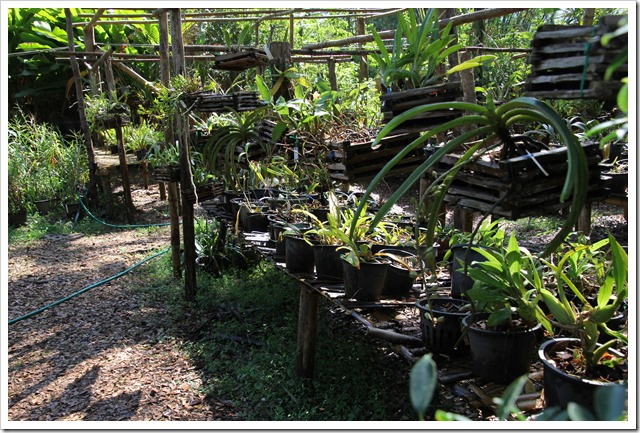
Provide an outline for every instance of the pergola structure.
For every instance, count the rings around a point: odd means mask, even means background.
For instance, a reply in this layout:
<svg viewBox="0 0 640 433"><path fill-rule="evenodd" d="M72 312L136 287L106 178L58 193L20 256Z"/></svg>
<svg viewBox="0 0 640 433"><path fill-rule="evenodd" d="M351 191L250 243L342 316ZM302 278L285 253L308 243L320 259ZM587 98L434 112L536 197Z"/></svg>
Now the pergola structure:
<svg viewBox="0 0 640 433"><path fill-rule="evenodd" d="M78 58L86 64L90 79L98 74L100 66L104 64L107 86L111 89L115 88L111 66L115 66L133 79L154 90L155 86L126 63L143 62L159 62L162 83L169 87L171 75L186 75L186 61L215 61L226 53L256 47L233 47L217 45L183 45L182 23L221 22L240 21L252 23L258 41L262 23L277 20L289 20L289 41L274 43L271 50L267 47L269 62L280 65L298 62L327 63L330 81L336 87L335 70L336 62L352 61L354 55L359 56L359 75L361 79L368 75L366 55L376 50L363 49L363 43L373 41L373 36L365 33L365 21L405 10L396 8L380 9L260 9L256 10L236 9L221 11L189 12L179 9L150 9L146 12L134 14L121 14L116 10L102 9L80 15L86 22L72 22L70 11L66 10L69 51L56 51L57 59L69 59L74 74L80 119L87 146L90 167L95 167L95 157L85 114ZM150 24L159 26L160 45L136 45L154 49L157 54L136 54L116 53L113 47L102 47L95 43L94 30L96 26L114 24ZM345 39L319 42L294 49L295 21L349 17L357 20L357 35ZM185 291L187 299L195 299L195 268L194 212L193 205L184 199L182 204L185 275ZM174 118L173 127L167 136L180 145L180 181L182 185L192 185L189 151L188 118L178 113ZM180 275L180 240L176 185L170 183L168 191L171 219L171 241L174 272ZM445 9L440 24L443 28L450 22L458 25L505 15L524 10L500 8L483 10L463 15L453 16L454 9ZM73 34L76 27L82 27L85 41L85 51L76 51ZM394 39L395 29L378 33L383 40ZM120 139L119 148L121 166L127 167L123 144ZM491 51L484 47L470 47L469 49ZM94 171L91 175L91 186L96 184ZM499 50L519 52L527 50L512 50L507 48Z"/></svg>

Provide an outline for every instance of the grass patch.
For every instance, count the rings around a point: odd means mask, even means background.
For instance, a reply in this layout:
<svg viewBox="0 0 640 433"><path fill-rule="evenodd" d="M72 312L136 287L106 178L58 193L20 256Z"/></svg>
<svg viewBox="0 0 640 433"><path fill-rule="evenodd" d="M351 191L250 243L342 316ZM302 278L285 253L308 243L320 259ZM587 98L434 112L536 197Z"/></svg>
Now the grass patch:
<svg viewBox="0 0 640 433"><path fill-rule="evenodd" d="M72 221L70 221L62 210L58 210L45 215L37 213L32 213L27 216L27 223L21 227L8 227L8 243L22 243L35 241L41 239L48 234L68 234L78 232L88 235L93 235L107 232L112 230L90 218L85 217L74 226Z"/></svg>
<svg viewBox="0 0 640 433"><path fill-rule="evenodd" d="M188 306L182 299L183 283L171 275L170 260L162 258L146 267L148 287L170 304L170 314L173 324L185 342L183 347L201 370L206 393L214 400L232 401L242 420L286 420L307 421L330 420L406 420L415 419L408 397L408 376L410 365L397 359L393 360L368 337L362 335L353 320L332 317L326 302L321 302L318 326L318 342L315 363L315 378L311 380L298 378L295 374L297 324L299 288L298 283L266 261L250 270L233 272L216 279L199 272L197 303Z"/></svg>

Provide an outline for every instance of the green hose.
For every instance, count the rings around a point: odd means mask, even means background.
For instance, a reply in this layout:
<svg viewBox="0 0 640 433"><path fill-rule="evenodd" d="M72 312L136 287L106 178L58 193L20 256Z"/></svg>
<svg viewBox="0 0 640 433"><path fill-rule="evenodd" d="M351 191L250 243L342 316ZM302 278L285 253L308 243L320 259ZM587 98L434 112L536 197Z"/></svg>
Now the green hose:
<svg viewBox="0 0 640 433"><path fill-rule="evenodd" d="M106 226L116 228L138 228L143 227L166 226L172 223L154 223L150 224L128 225L123 225L111 224L104 221L98 218L90 212L84 203L80 194L78 193L77 195L79 202L83 208L91 218L100 223Z"/></svg>
<svg viewBox="0 0 640 433"><path fill-rule="evenodd" d="M97 287L122 276L143 264L169 251L170 247L149 257L134 265L115 275L106 279L90 285L68 296L39 309L28 313L20 317L11 320L7 323L11 325L22 320L29 318L46 310L69 300L93 288Z"/></svg>

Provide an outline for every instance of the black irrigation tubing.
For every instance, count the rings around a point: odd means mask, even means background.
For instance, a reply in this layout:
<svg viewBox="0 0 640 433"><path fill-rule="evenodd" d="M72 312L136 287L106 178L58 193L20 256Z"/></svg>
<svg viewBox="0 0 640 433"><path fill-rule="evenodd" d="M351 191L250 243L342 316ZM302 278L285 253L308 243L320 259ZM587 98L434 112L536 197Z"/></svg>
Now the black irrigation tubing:
<svg viewBox="0 0 640 433"><path fill-rule="evenodd" d="M77 194L79 202L83 208L91 218L100 223L106 226L114 228L138 228L143 227L166 226L172 223L155 223L149 224L127 225L121 225L108 223L100 219L90 212L83 201L81 195Z"/></svg>
<svg viewBox="0 0 640 433"><path fill-rule="evenodd" d="M119 273L113 276L101 281L92 284L68 296L39 309L35 310L17 318L8 321L8 325L14 324L22 320L29 318L46 310L69 300L89 290L104 284L122 276L143 264L169 251L170 247L141 261Z"/></svg>

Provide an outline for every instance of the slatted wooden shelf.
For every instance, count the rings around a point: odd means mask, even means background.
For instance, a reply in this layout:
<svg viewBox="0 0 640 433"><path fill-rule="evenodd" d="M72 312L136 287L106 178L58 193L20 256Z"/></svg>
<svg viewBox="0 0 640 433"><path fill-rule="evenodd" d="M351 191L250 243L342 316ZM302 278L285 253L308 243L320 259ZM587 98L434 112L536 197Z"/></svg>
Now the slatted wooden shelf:
<svg viewBox="0 0 640 433"><path fill-rule="evenodd" d="M198 202L202 202L210 200L224 193L225 187L224 182L213 182L203 185L197 185L195 192L192 187L182 189L183 199L187 201L188 203L195 204L197 195Z"/></svg>
<svg viewBox="0 0 640 433"><path fill-rule="evenodd" d="M327 166L331 178L338 180L351 182L359 180L371 179L401 150L408 144L420 136L414 132L410 134L402 134L386 137L382 141L381 146L374 150L370 148L373 141L357 143L346 141L330 145L331 154L330 161ZM411 172L425 160L424 150L420 147L404 157L391 171L388 175L397 175Z"/></svg>
<svg viewBox="0 0 640 433"><path fill-rule="evenodd" d="M568 206L571 202L559 203L560 193L564 184L567 171L566 148L561 147L531 154L544 169L549 175L545 175L529 156L521 156L502 161L495 162L479 160L467 164L458 172L445 197L446 202L471 210L487 212L514 220L523 217L551 213ZM606 195L601 178L601 165L602 158L599 147L594 143L583 145L589 166L589 200L603 199ZM443 157L436 167L437 175L442 175L458 161L459 155L450 154Z"/></svg>
<svg viewBox="0 0 640 433"><path fill-rule="evenodd" d="M270 60L264 50L254 49L245 49L240 52L234 52L217 56L214 59L214 69L239 71L260 66L267 66L270 64Z"/></svg>
<svg viewBox="0 0 640 433"><path fill-rule="evenodd" d="M129 116L125 114L114 113L112 114L107 114L96 118L96 122L97 126L100 130L106 130L129 125L132 122Z"/></svg>
<svg viewBox="0 0 640 433"><path fill-rule="evenodd" d="M460 82L453 82L415 89L380 95L381 105L381 111L383 114L383 122L387 123L395 117L408 110L417 106L438 102L453 101L461 101L463 97L462 88ZM459 113L446 110L441 110L421 114L403 123L402 127L405 132L418 132L430 129L434 126L441 124L458 116Z"/></svg>
<svg viewBox="0 0 640 433"><path fill-rule="evenodd" d="M539 98L564 99L584 99L615 100L618 92L622 85L620 79L628 74L628 66L625 62L615 72L611 80L604 81L605 71L626 48L627 40L623 37L613 38L605 48L600 43L602 36L617 29L618 16L601 17L597 26L570 26L546 25L539 27L532 41L532 51L526 60L531 66L531 74L525 82L526 95Z"/></svg>
<svg viewBox="0 0 640 433"><path fill-rule="evenodd" d="M237 111L251 111L256 109L263 105L256 92L241 92L226 94L220 94L207 91L202 91L198 92L194 92L184 96L184 103L194 111L206 113L211 112L221 113L228 112L228 108Z"/></svg>
<svg viewBox="0 0 640 433"><path fill-rule="evenodd" d="M164 182L180 182L180 167L176 164L177 165L159 166L154 168L154 175L156 180Z"/></svg>

